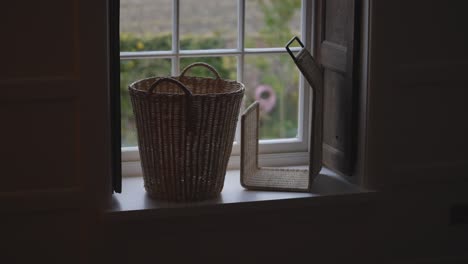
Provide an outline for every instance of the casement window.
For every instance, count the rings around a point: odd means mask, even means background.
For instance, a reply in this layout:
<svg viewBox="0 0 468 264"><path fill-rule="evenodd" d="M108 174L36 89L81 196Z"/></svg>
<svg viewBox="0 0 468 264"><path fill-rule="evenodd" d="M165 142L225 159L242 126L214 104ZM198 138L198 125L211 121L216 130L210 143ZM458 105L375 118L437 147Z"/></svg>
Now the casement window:
<svg viewBox="0 0 468 264"><path fill-rule="evenodd" d="M359 61L358 52L359 48L358 41L360 36L359 32L361 21L361 0L316 0L315 13L314 54L323 68L324 86L324 119L323 142L323 164L345 175L351 175L356 161L358 114L358 98L359 92L357 75L364 62Z"/></svg>
<svg viewBox="0 0 468 264"><path fill-rule="evenodd" d="M139 175L140 171L136 134L127 87L129 83L148 76L177 76L184 67L195 61L207 62L216 68L223 78L236 80L245 84L246 90L242 111L255 100L260 101L261 114L260 129L260 162L264 165L276 165L283 166L308 163L309 132L310 128L311 92L308 84L302 77L283 46L295 35L300 37L309 51L323 64L325 85L324 142L324 164L350 175L352 165L355 111L354 74L355 1L341 0L319 0L315 1L299 0L278 1L270 0L248 0L200 1L168 0L150 1L120 0L120 33L119 63L113 66L120 66L120 93L113 97L120 96L122 164L123 175ZM239 167L239 146L240 136L237 132L230 164L231 168ZM194 69L193 75L209 77L211 73ZM292 51L298 51L300 47L293 47Z"/></svg>

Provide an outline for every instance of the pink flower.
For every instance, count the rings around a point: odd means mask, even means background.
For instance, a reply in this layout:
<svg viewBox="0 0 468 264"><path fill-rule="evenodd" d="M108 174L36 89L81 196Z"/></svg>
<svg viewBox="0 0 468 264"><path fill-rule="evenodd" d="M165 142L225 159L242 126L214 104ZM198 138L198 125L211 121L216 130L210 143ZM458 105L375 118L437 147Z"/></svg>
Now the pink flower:
<svg viewBox="0 0 468 264"><path fill-rule="evenodd" d="M255 100L259 102L259 106L261 110L268 113L271 112L274 108L276 104L276 94L272 87L268 85L260 85L255 88Z"/></svg>

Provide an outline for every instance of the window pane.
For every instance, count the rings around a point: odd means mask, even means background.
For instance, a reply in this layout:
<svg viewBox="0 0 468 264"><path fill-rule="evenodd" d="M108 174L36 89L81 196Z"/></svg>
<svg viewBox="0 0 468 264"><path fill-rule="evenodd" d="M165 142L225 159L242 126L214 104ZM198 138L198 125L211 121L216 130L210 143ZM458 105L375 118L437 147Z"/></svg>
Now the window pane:
<svg viewBox="0 0 468 264"><path fill-rule="evenodd" d="M283 47L295 34L300 37L301 27L301 0L246 0L245 29L246 34L245 39L245 47L248 48Z"/></svg>
<svg viewBox="0 0 468 264"><path fill-rule="evenodd" d="M299 76L299 72L288 54L271 54L267 55L247 55L245 58L246 63L244 71L244 82L246 86L245 106L249 106L254 100L259 101L260 105L260 139L291 138L297 137L298 125Z"/></svg>
<svg viewBox="0 0 468 264"><path fill-rule="evenodd" d="M180 64L181 70L187 66L195 62L204 62L214 67L220 75L222 79L227 79L236 80L237 76L237 71L236 73L237 65L237 58L233 56L228 56L224 57L213 57L191 58L181 58ZM187 76L208 77L214 77L213 73L203 67L196 67L191 69L187 72Z"/></svg>
<svg viewBox="0 0 468 264"><path fill-rule="evenodd" d="M155 76L168 76L171 72L171 59L146 59L144 60L122 60L120 63L121 70L120 77L121 111L121 119L122 147L131 146L137 146L137 133L128 89L129 84L143 78Z"/></svg>
<svg viewBox="0 0 468 264"><path fill-rule="evenodd" d="M121 51L146 51L171 50L172 36L172 0L120 0L120 37Z"/></svg>
<svg viewBox="0 0 468 264"><path fill-rule="evenodd" d="M209 49L236 48L237 30L237 1L229 0L219 0L215 1L199 0L180 0L180 48L189 50L200 49Z"/></svg>

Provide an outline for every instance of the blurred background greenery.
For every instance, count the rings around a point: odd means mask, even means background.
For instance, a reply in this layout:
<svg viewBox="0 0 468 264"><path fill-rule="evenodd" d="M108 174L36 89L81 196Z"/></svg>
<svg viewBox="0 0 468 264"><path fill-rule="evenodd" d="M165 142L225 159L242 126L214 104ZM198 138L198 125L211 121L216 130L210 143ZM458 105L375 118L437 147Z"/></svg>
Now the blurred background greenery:
<svg viewBox="0 0 468 264"><path fill-rule="evenodd" d="M274 97L273 107L268 108L261 104L260 134L261 139L291 138L296 137L298 128L299 72L287 53L280 54L261 54L245 55L244 74L243 82L246 86L246 95L244 101L244 107L249 105L256 100L271 103ZM262 47L284 47L285 43L294 35L300 36L300 18L301 0L296 0L247 0L246 5L246 25L245 47L251 48ZM231 48L236 42L236 29L232 31L232 21L222 26L226 12L236 14L235 5L238 1L226 0L224 5L204 5L198 1L181 1L181 7L187 2L188 10L192 10L190 23L184 23L181 16L181 27L185 28L180 37L180 48L188 50ZM172 59L141 59L121 60L121 80L120 84L121 104L121 112L122 146L137 146L135 122L128 92L128 86L133 82L147 77L158 76L170 76ZM141 17L141 24L131 27L130 22L133 14L145 6L144 0L121 0L121 24L120 43L121 51L127 51L172 50L172 34L168 25L165 32L162 20L154 22L161 28L156 32L149 31L150 24ZM194 62L201 61L212 65L220 74L222 78L237 80L237 56L216 57L180 58L180 65L181 69ZM216 15L206 22L206 17L196 12L197 5L206 8L213 8L212 13ZM191 76L211 77L212 73L202 68L195 68L190 71ZM197 22L198 18L205 18L204 23L212 23L200 29ZM267 86L271 88L270 92L255 93L262 86ZM149 5L158 6L153 0ZM171 1L163 0L167 6ZM190 9L189 3L196 4ZM227 32L224 36L221 32Z"/></svg>

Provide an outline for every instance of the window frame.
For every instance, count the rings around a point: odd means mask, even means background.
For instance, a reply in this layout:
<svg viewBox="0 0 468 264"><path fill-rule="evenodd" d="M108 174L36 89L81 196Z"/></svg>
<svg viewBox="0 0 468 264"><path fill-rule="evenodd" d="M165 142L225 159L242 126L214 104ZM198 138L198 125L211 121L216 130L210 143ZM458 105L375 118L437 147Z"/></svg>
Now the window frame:
<svg viewBox="0 0 468 264"><path fill-rule="evenodd" d="M244 44L245 36L245 0L237 0L237 49L180 50L180 20L180 0L172 0L172 49L168 51L152 51L120 52L120 60L149 59L171 59L171 76L177 76L180 72L180 58L208 57L231 56L237 57L237 81L243 82L244 75L245 56L255 54L288 54L284 47L264 48L245 48ZM261 166L286 166L307 164L309 160L309 140L311 101L310 87L301 74L299 74L298 130L297 138L291 138L260 140L259 149L259 162ZM313 51L313 43L312 39L314 28L314 1L301 0L301 37L307 49ZM123 177L141 175L140 159L137 145L130 147L121 147L122 161L122 173ZM240 123L238 123L236 136L231 157L227 168L234 169L240 167ZM292 51L297 51L301 48L291 48Z"/></svg>

